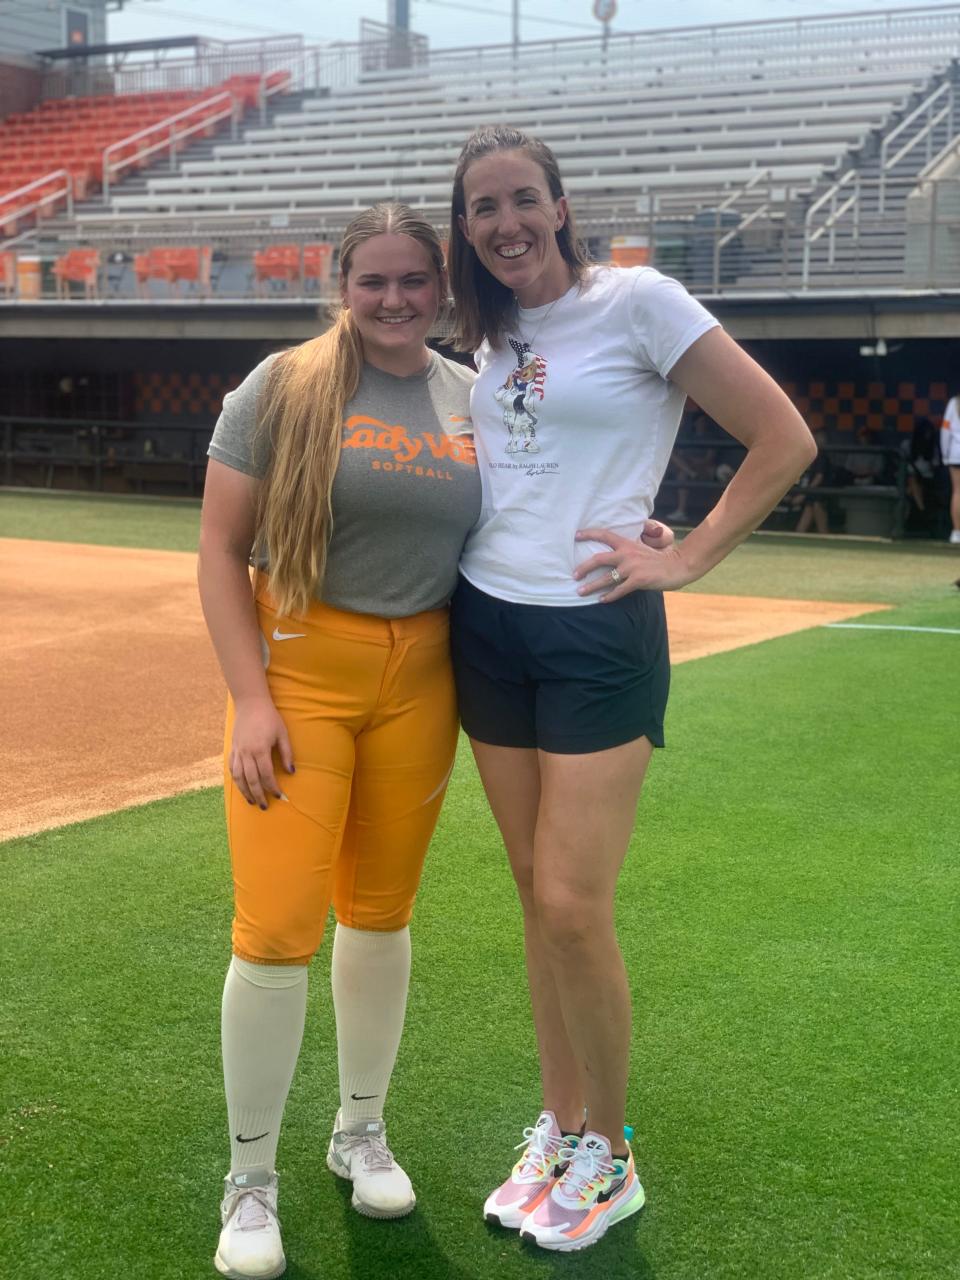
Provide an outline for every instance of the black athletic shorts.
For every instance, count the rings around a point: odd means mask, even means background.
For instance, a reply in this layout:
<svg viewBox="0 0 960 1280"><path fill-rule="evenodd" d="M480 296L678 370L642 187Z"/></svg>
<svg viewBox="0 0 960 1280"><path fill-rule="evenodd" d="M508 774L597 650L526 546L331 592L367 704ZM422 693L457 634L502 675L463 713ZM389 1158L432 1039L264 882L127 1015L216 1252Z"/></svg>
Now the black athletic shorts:
<svg viewBox="0 0 960 1280"><path fill-rule="evenodd" d="M639 590L609 604L559 607L509 603L482 592L461 576L451 607L451 644L461 720L467 734L484 743L509 747L538 748L554 753L579 754L608 749L645 736L657 747L664 746L663 726L670 676L666 622L662 592Z"/></svg>

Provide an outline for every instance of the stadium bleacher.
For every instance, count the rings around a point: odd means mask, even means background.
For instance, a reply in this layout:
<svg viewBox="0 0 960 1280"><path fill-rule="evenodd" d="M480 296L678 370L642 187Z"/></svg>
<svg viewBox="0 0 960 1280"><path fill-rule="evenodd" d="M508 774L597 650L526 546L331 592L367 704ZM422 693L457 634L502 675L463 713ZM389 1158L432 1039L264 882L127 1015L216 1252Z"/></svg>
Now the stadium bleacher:
<svg viewBox="0 0 960 1280"><path fill-rule="evenodd" d="M109 190L110 181L161 157L176 156L195 139L210 137L222 126L240 120L259 98L261 76L233 76L211 93L189 89L135 94L103 95L46 100L33 111L6 116L0 138L0 234L13 235L25 225L30 225L84 200L97 189Z"/></svg>
<svg viewBox="0 0 960 1280"><path fill-rule="evenodd" d="M903 280L908 201L916 183L960 133L960 8L940 8L725 25L632 35L423 53L410 68L338 69L306 74L306 59L272 87L290 90L230 140L200 140L163 171L127 164L130 176L104 198L77 201L70 217L47 218L44 229L63 249L86 244L117 260L190 237L212 245L218 265L210 286L214 293L256 295L267 278L273 288L304 289L304 272L258 273L254 256L274 243L334 242L351 214L375 201L400 198L419 207L440 226L446 220L452 171L462 140L478 122L506 121L544 138L556 152L584 234L602 255L620 233L645 236L651 257L688 282L717 291ZM134 292L134 272L114 273L114 295Z"/></svg>
<svg viewBox="0 0 960 1280"><path fill-rule="evenodd" d="M116 195L104 217L274 208L336 215L397 194L438 214L445 212L450 177L462 139L479 120L506 120L545 138L558 154L571 195L589 195L592 208L604 200L656 191L685 196L688 207L708 192L728 192L765 168L776 183L813 184L924 86L924 76L865 75L865 82L850 86L844 72L833 78L767 80L745 93L742 84L627 89L621 84L578 93L506 93L506 83L487 83L488 102L464 101L459 84L450 87L445 99L405 88L336 95L302 102L300 112L279 115L270 129L250 129L241 143L217 147L209 161L183 165L176 175L149 179L143 192Z"/></svg>

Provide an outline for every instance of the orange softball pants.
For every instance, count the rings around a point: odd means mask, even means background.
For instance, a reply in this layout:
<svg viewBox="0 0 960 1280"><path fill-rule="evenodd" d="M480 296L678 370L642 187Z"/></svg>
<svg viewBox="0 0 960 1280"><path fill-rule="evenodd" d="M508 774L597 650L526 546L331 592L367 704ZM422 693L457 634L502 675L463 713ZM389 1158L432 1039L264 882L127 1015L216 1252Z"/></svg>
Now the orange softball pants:
<svg viewBox="0 0 960 1280"><path fill-rule="evenodd" d="M289 776L275 759L276 778L286 800L270 797L266 812L246 802L227 770L234 719L232 700L228 700L225 759L225 803L235 894L233 951L244 960L272 964L306 964L321 942L331 899L338 921L352 928L395 932L409 923L424 859L453 766L458 725L449 651L448 611L444 609L393 620L341 611L316 602L303 617L278 617L267 594L259 593L257 603L268 686L289 733L296 773Z"/></svg>

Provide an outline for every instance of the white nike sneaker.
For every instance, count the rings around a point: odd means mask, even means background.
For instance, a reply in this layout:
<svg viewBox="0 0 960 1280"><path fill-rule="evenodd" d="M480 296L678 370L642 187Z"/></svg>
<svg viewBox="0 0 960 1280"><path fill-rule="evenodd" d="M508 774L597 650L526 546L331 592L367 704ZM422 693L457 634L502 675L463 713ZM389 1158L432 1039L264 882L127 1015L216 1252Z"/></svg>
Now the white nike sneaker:
<svg viewBox="0 0 960 1280"><path fill-rule="evenodd" d="M286 1267L277 1213L277 1176L252 1171L225 1178L225 1194L221 1207L223 1225L214 1264L220 1274L234 1280L271 1280L282 1275Z"/></svg>
<svg viewBox="0 0 960 1280"><path fill-rule="evenodd" d="M417 1201L409 1177L397 1163L386 1143L386 1129L383 1121L362 1121L341 1129L341 1116L338 1112L327 1156L327 1166L334 1174L353 1182L352 1206L366 1216L386 1219L404 1216L413 1210Z"/></svg>

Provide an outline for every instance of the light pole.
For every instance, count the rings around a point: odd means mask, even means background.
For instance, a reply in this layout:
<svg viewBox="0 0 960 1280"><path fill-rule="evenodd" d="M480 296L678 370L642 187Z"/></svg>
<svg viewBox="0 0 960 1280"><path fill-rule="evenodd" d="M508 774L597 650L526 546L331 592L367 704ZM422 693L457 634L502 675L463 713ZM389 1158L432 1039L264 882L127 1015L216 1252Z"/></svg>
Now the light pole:
<svg viewBox="0 0 960 1280"><path fill-rule="evenodd" d="M617 0L594 0L593 13L597 20L603 24L603 52L605 57L608 42L610 25L617 12Z"/></svg>

